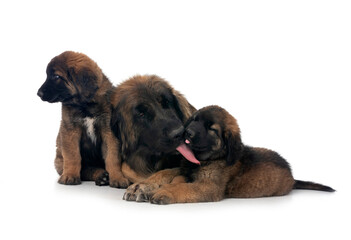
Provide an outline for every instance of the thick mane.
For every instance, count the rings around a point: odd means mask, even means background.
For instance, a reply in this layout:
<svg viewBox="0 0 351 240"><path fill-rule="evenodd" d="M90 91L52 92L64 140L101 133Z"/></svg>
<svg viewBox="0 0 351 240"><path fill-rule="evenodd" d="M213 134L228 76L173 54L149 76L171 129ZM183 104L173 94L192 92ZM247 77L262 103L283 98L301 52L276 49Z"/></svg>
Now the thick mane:
<svg viewBox="0 0 351 240"><path fill-rule="evenodd" d="M149 173L160 167L164 155L173 150L169 150L172 145L167 145L167 141L173 139L162 139L168 137L159 135L162 131L161 126L156 127L155 122L162 118L163 123L170 123L169 129L176 127L176 124L182 126L186 118L190 116L194 109L180 93L174 90L168 82L161 78L155 75L136 75L118 85L111 99L114 107L114 111L111 124L114 132L121 142L120 149L122 159L128 163L132 169L140 172ZM140 121L136 114L140 107L149 108L148 112L152 112L153 117ZM171 108L163 108L163 99L167 96L172 103ZM164 118L162 114L167 112L173 112L175 117L168 117ZM145 121L153 127L145 128L142 121ZM161 150L159 144L166 145L165 151ZM155 133L155 139L152 138L150 131Z"/></svg>

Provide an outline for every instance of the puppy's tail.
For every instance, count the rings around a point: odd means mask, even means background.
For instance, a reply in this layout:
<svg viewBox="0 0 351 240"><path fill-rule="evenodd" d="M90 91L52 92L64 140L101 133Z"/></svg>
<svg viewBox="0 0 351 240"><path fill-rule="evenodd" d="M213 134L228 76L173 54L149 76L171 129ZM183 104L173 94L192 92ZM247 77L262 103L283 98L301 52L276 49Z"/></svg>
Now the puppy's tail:
<svg viewBox="0 0 351 240"><path fill-rule="evenodd" d="M332 188L331 187L316 183L307 181L295 180L295 183L293 189L303 189L312 190L323 191L330 192L334 192L336 191Z"/></svg>

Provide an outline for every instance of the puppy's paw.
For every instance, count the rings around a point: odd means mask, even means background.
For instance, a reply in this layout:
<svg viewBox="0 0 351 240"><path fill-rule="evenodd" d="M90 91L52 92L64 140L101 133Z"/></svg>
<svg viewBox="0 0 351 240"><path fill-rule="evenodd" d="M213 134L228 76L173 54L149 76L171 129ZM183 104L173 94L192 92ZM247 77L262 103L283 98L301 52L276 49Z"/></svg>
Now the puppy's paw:
<svg viewBox="0 0 351 240"><path fill-rule="evenodd" d="M131 183L128 179L123 176L119 176L121 177L113 177L115 178L110 177L109 184L110 187L119 188L120 188L124 189L128 187Z"/></svg>
<svg viewBox="0 0 351 240"><path fill-rule="evenodd" d="M81 184L81 180L79 176L77 176L66 174L62 174L59 179L58 182L58 183L68 185L76 185Z"/></svg>
<svg viewBox="0 0 351 240"><path fill-rule="evenodd" d="M159 185L154 183L150 184L142 183L136 183L128 187L123 197L123 200L131 201L144 202L148 202L150 198L153 194L154 190L159 188L160 187Z"/></svg>
<svg viewBox="0 0 351 240"><path fill-rule="evenodd" d="M161 189L161 190L158 191L151 197L150 202L154 204L158 204L163 205L169 204L176 203L176 201L172 193L166 190Z"/></svg>
<svg viewBox="0 0 351 240"><path fill-rule="evenodd" d="M104 172L103 172L96 178L95 183L98 186L104 186L109 185L109 175L106 171Z"/></svg>

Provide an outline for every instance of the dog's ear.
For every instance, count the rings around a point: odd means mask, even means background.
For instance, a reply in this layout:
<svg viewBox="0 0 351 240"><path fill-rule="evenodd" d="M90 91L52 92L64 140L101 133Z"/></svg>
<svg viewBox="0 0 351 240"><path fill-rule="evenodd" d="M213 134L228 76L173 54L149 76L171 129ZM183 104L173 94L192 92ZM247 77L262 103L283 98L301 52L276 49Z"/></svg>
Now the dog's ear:
<svg viewBox="0 0 351 240"><path fill-rule="evenodd" d="M112 131L120 142L121 143L120 148L121 154L123 158L125 158L131 154L136 150L137 142L137 131L136 129L132 130L133 126L131 124L131 120L124 118L127 117L123 115L123 111L127 111L120 106L124 103L120 103L113 109L112 110L111 123L110 121Z"/></svg>
<svg viewBox="0 0 351 240"><path fill-rule="evenodd" d="M121 140L120 128L119 124L122 120L122 119L121 115L117 107L115 107L111 106L111 113L110 126L113 133L114 133L118 140Z"/></svg>
<svg viewBox="0 0 351 240"><path fill-rule="evenodd" d="M227 165L232 165L242 157L244 147L242 142L239 130L237 131L239 132L226 131L224 134L224 140L227 151L227 157L226 159Z"/></svg>
<svg viewBox="0 0 351 240"><path fill-rule="evenodd" d="M98 83L98 78L96 74L91 70L87 68L82 68L77 74L77 87L79 88L79 92L81 96L83 101L89 102L94 96L97 90L98 90L97 81Z"/></svg>
<svg viewBox="0 0 351 240"><path fill-rule="evenodd" d="M175 90L172 91L174 98L174 106L178 116L182 121L183 123L191 117L192 113L194 113L196 110L186 99L182 94Z"/></svg>

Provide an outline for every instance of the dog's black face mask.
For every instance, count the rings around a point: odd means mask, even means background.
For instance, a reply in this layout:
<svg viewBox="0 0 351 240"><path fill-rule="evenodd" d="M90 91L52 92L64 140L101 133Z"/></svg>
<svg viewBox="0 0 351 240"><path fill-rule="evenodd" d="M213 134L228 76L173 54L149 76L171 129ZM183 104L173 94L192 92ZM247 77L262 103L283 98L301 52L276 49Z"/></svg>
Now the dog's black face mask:
<svg viewBox="0 0 351 240"><path fill-rule="evenodd" d="M198 160L202 161L211 160L215 156L222 155L226 154L224 153L225 148L222 133L222 128L219 123L214 123L217 121L212 115L204 113L198 113L193 116L186 124L185 132L185 136L184 136L186 144L191 148L195 155Z"/></svg>
<svg viewBox="0 0 351 240"><path fill-rule="evenodd" d="M175 150L175 149L180 143L184 130L183 124L179 117L179 114L176 109L175 105L177 105L176 99L168 91L164 91L164 93L157 96L150 96L146 102L141 102L133 108L133 120L134 124L138 129L140 133L139 144L145 146L154 152L167 153Z"/></svg>
<svg viewBox="0 0 351 240"><path fill-rule="evenodd" d="M126 94L122 96L122 100L116 110L116 123L114 130L122 141L125 148L122 150L132 153L142 148L149 154L167 154L175 151L176 147L181 143L184 131L183 120L183 114L179 107L178 99L173 94L171 90L161 84L157 87L151 87L145 84L141 84L130 90ZM130 132L134 133L131 136ZM129 129L133 129L131 132Z"/></svg>
<svg viewBox="0 0 351 240"><path fill-rule="evenodd" d="M197 159L201 161L216 160L226 160L228 165L234 164L241 156L243 148L243 145L241 141L240 131L235 119L227 112L223 109L217 106L210 106L199 110L185 123L185 132L184 136L185 142L192 151Z"/></svg>
<svg viewBox="0 0 351 240"><path fill-rule="evenodd" d="M67 101L73 97L71 92L70 91L67 86L67 80L63 77L59 75L53 73L49 73L52 71L49 71L47 78L43 85L40 88L37 93L40 98L44 101L46 101L50 103L59 102L63 102Z"/></svg>
<svg viewBox="0 0 351 240"><path fill-rule="evenodd" d="M91 101L95 94L98 88L97 83L97 77L89 68L82 66L76 69L75 67L69 67L66 63L67 60L65 55L59 55L51 60L47 67L46 74L47 72L47 78L36 94L44 101L52 103L57 102L61 102L64 104L74 104L79 105L87 103Z"/></svg>

